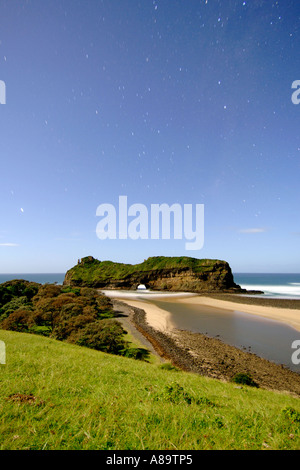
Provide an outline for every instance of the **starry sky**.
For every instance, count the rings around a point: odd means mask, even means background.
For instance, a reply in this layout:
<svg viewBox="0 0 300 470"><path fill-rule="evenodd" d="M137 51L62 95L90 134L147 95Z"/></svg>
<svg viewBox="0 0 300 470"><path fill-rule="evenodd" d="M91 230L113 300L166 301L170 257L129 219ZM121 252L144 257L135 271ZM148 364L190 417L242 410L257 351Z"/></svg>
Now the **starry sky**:
<svg viewBox="0 0 300 470"><path fill-rule="evenodd" d="M300 272L300 189L300 106L292 102L292 83L300 78L300 0L22 0L0 0L0 79L5 83L6 103L0 105L0 273L64 272L84 256L91 255L98 259L138 264L150 256L192 256L198 258L216 258L228 261L234 272ZM201 250L187 251L184 240L130 240L100 240L96 234L97 222L96 209L100 204L109 203L118 208L118 198L127 195L129 205L139 203L149 208L153 204L205 204L204 245Z"/></svg>

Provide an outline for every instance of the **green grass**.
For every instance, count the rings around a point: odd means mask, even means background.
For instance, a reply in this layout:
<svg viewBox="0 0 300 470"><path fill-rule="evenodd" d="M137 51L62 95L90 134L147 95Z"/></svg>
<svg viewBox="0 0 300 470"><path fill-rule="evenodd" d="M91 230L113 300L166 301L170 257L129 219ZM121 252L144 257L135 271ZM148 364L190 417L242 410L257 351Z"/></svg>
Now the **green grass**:
<svg viewBox="0 0 300 470"><path fill-rule="evenodd" d="M157 270L180 268L190 268L196 273L211 271L215 265L220 260L204 259L200 259L182 256L183 257L171 257L158 256L154 257L151 257L139 264L134 265L114 262L110 261L101 261L88 257L83 258L80 263L69 270L67 274L70 279L74 282L79 281L92 285L96 281L105 281L109 279L116 279L121 280L135 273ZM228 264L223 261L220 262L224 264Z"/></svg>
<svg viewBox="0 0 300 470"><path fill-rule="evenodd" d="M150 364L123 357L119 357L39 336L0 330L0 339L6 343L6 365L0 364L0 450L25 449L37 449L58 450L62 449L161 450L223 449L300 449L300 401L292 396L205 378L157 364Z"/></svg>

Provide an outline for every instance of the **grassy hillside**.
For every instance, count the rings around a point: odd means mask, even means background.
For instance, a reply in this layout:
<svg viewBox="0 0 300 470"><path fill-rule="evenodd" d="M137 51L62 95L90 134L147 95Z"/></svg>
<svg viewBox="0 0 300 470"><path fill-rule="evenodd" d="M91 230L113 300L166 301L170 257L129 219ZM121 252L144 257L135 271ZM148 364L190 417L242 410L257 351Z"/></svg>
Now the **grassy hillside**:
<svg viewBox="0 0 300 470"><path fill-rule="evenodd" d="M91 349L32 334L0 330L0 339L6 343L6 364L0 364L0 450L17 449L152 449L188 450L197 449L300 449L300 401L291 396L204 378L175 370L169 370L158 364L151 364L120 356L116 356Z"/></svg>

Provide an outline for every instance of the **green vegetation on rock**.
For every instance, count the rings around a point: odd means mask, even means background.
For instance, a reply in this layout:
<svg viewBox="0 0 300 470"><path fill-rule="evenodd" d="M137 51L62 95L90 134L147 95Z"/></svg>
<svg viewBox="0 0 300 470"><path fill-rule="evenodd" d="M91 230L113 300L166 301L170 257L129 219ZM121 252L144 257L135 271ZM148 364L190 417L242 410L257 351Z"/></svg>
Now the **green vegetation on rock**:
<svg viewBox="0 0 300 470"><path fill-rule="evenodd" d="M231 290L240 288L234 282L232 273L229 265L226 261L207 259L198 259L190 257L162 257L164 256L151 257L139 264L134 265L114 262L110 261L100 261L90 256L80 259L77 264L66 273L64 285L97 287L102 288L135 289L139 283L144 284L148 287L155 290L176 290L178 291L189 290L197 292L203 290Z"/></svg>

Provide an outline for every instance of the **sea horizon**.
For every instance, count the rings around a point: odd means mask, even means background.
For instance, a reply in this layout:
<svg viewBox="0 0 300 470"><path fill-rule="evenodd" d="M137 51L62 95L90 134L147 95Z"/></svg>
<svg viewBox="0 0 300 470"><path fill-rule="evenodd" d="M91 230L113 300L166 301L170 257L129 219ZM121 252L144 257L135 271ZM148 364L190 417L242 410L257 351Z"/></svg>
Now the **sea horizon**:
<svg viewBox="0 0 300 470"><path fill-rule="evenodd" d="M233 273L235 283L239 285L244 289L251 290L263 291L265 294L259 294L260 297L294 299L300 299L300 273ZM23 279L31 282L35 282L43 284L52 283L63 284L65 273L0 273L0 284L15 279Z"/></svg>
<svg viewBox="0 0 300 470"><path fill-rule="evenodd" d="M1 284L7 281L16 280L14 279L24 280L32 282L36 282L41 284L52 283L62 284L64 280L65 273L0 273L0 284Z"/></svg>
<svg viewBox="0 0 300 470"><path fill-rule="evenodd" d="M291 299L300 299L300 273L233 273L236 284L247 290L252 290L263 291L265 294L259 294L259 297Z"/></svg>
<svg viewBox="0 0 300 470"><path fill-rule="evenodd" d="M121 291L126 303L126 297L137 296L141 299L146 299L170 312L173 322L180 328L196 332L206 331L208 335L213 336L218 335L224 342L240 348L248 349L262 357L285 365L292 370L298 371L298 367L291 363L290 354L290 345L297 335L297 331L286 325L282 325L270 320L266 321L241 312L229 312L225 315L217 308L207 316L200 311L194 311L192 306L186 304L184 319L182 315L182 307L173 303L169 304L166 296L170 295L170 292L162 291L158 292L147 289L143 291L128 290ZM266 292L258 297L284 299L300 299L300 274L296 273L235 273L234 278L236 283L249 290L261 290ZM62 285L66 273L20 273L18 274L0 274L0 283L15 279L21 279L42 284L51 283ZM280 338L280 342L274 342L274 338ZM101 289L109 296L105 289Z"/></svg>

